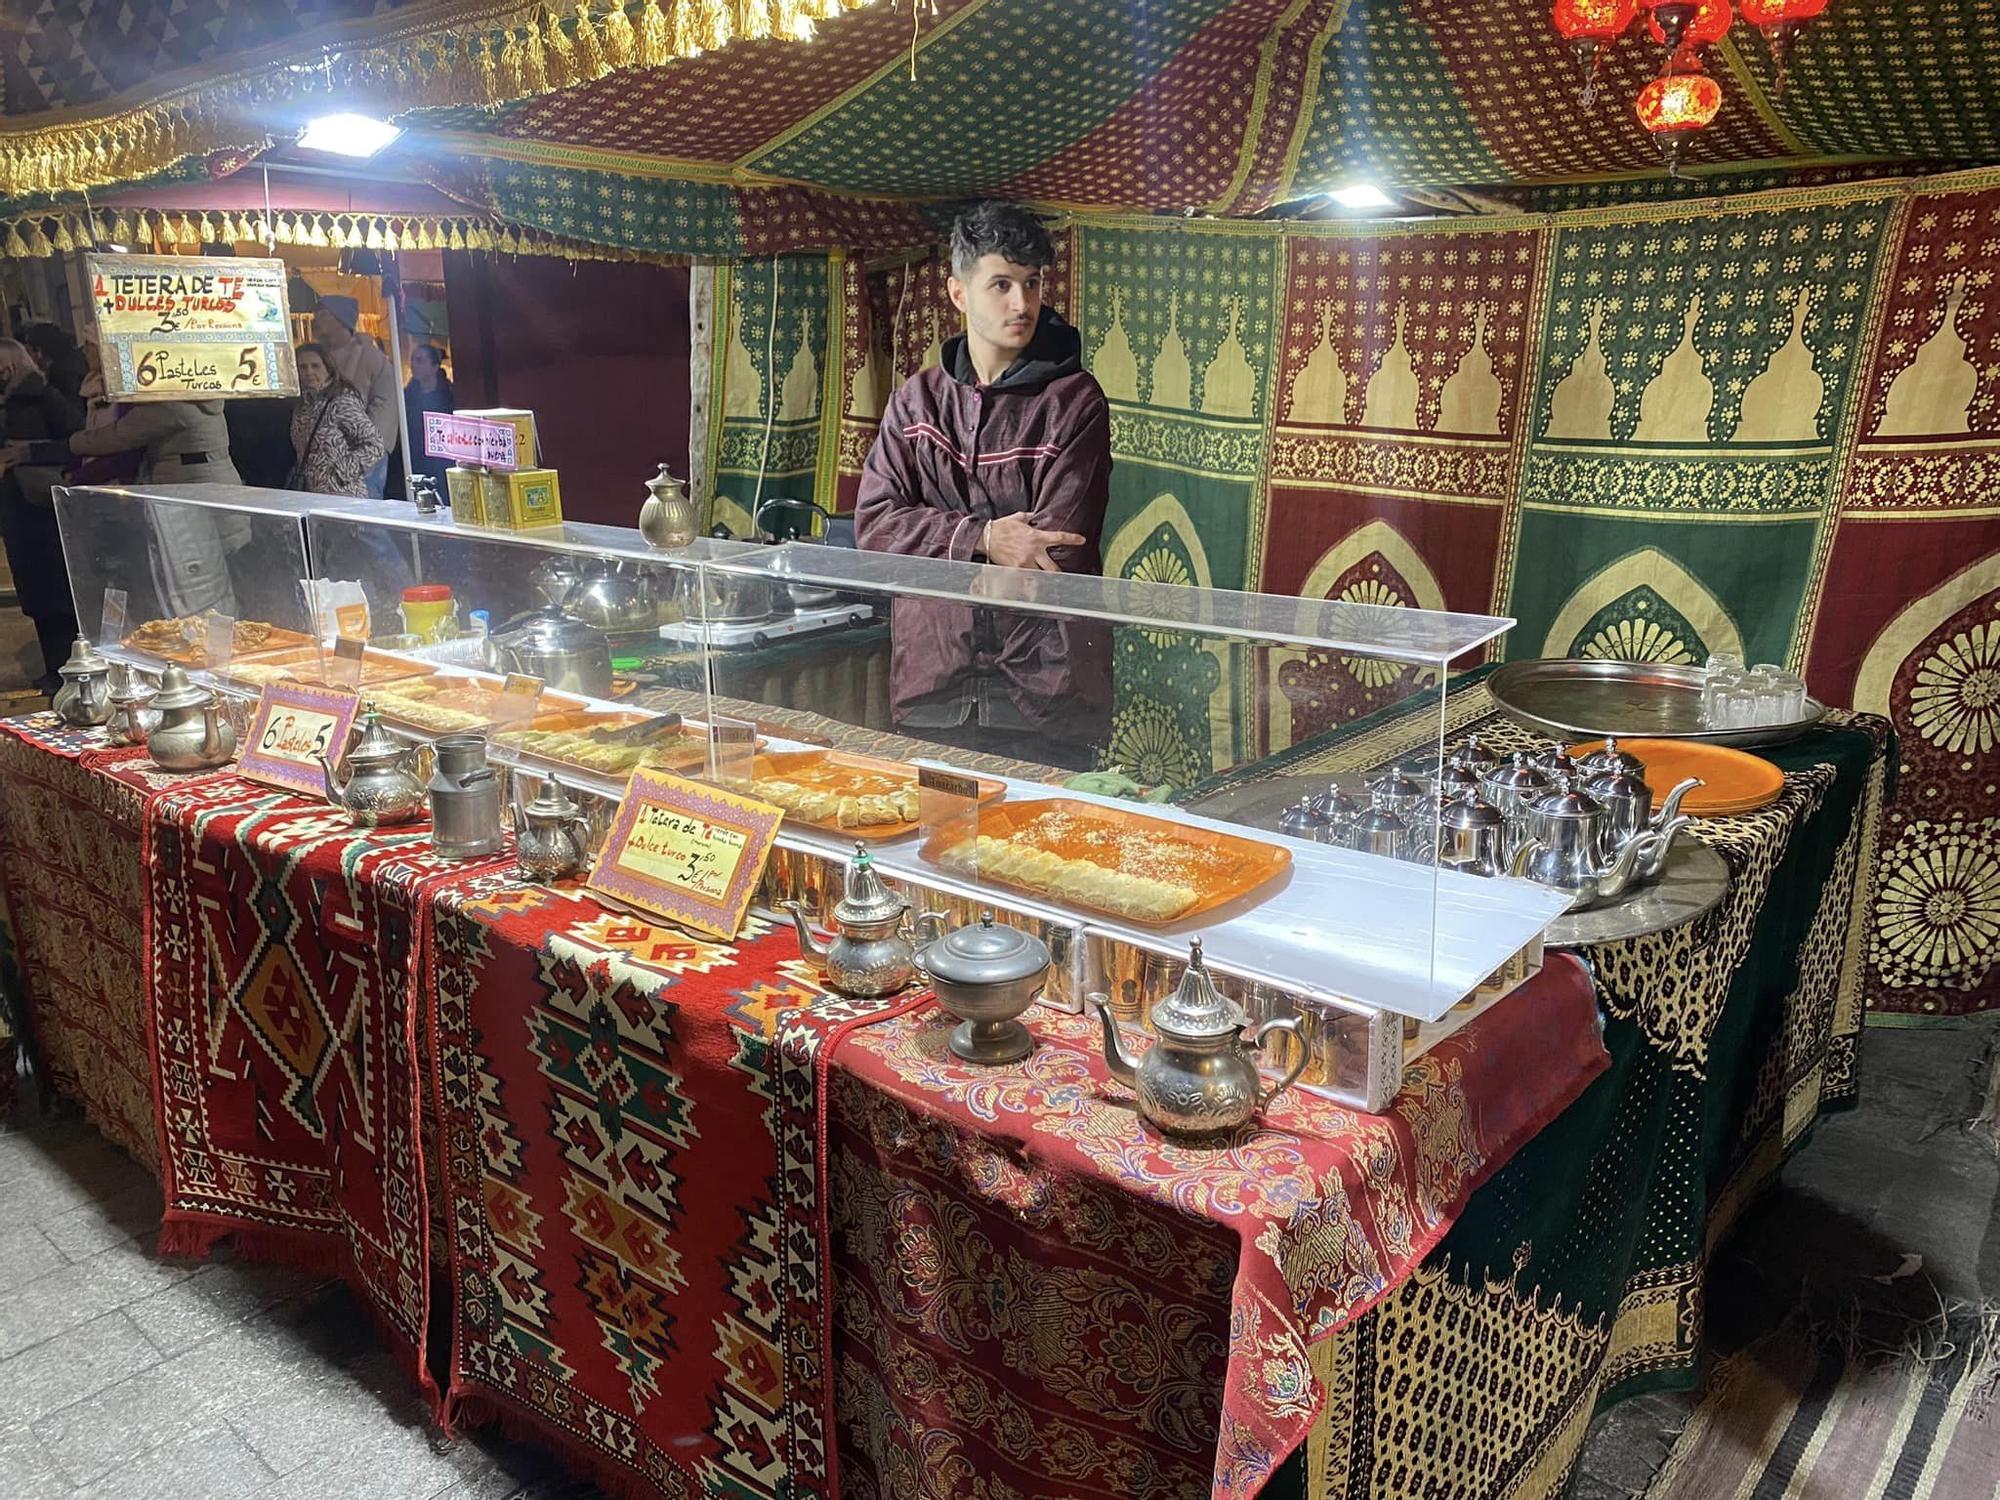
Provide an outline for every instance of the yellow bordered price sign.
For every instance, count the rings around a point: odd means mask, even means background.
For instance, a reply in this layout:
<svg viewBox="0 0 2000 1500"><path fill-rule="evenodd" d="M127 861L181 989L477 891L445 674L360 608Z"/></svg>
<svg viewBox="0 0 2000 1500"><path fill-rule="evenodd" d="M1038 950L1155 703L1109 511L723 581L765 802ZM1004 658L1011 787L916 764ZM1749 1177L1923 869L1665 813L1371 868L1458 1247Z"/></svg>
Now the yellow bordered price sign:
<svg viewBox="0 0 2000 1500"><path fill-rule="evenodd" d="M94 332L102 359L107 397L119 402L298 395L287 300L287 268L281 260L266 258L155 256L91 252L85 257Z"/></svg>
<svg viewBox="0 0 2000 1500"><path fill-rule="evenodd" d="M589 879L590 888L618 901L724 941L736 937L760 880L783 815L781 808L665 773L641 769L633 772L615 822Z"/></svg>
<svg viewBox="0 0 2000 1500"><path fill-rule="evenodd" d="M349 734L359 706L355 693L297 683L274 683L265 685L244 741L244 749L236 769L240 776L316 799L324 794L324 774L317 757L322 751L337 763L345 753Z"/></svg>

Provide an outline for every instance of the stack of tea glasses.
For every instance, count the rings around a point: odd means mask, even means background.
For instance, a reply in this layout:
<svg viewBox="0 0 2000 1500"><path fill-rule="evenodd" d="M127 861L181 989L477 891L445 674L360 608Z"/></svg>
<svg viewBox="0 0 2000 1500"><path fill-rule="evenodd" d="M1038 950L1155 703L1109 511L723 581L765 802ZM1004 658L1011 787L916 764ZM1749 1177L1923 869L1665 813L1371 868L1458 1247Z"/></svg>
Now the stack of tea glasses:
<svg viewBox="0 0 2000 1500"><path fill-rule="evenodd" d="M1714 653L1705 662L1701 709L1704 724L1713 729L1747 729L1794 722L1805 716L1806 688L1802 679L1774 663L1759 664L1746 670L1741 657L1731 653Z"/></svg>

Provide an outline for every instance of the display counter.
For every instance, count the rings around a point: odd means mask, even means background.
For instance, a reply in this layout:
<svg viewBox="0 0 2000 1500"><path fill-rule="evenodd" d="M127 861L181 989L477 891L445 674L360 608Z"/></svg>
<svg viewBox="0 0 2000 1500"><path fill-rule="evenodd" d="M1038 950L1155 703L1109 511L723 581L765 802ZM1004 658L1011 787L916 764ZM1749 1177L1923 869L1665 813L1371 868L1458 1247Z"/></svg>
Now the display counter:
<svg viewBox="0 0 2000 1500"><path fill-rule="evenodd" d="M784 809L784 824L759 897L768 909L796 899L822 917L839 898L845 860L864 841L878 871L919 906L965 914L988 908L1043 937L1058 959L1046 1001L1074 1010L1101 992L1124 1022L1143 1025L1148 999L1172 985L1198 937L1221 988L1258 1021L1298 1016L1306 1085L1368 1109L1385 1108L1407 1063L1531 974L1562 897L1532 883L1443 866L1433 793L1375 806L1381 837L1346 848L1191 810L1100 772L1123 661L1142 643L1184 639L1213 667L1262 653L1311 650L1379 664L1399 704L1441 730L1402 758L1408 786L1437 782L1445 683L1509 628L1505 619L1245 594L792 543L773 547L706 539L663 553L623 529L571 524L536 532L487 532L398 505L196 486L66 491L57 502L80 620L115 658L154 669L175 661L245 702L276 681L352 688L403 735L485 734L496 762L536 779L550 775L609 810L640 767L726 786ZM208 539L230 578L194 614L146 583L169 567L188 535Z"/></svg>

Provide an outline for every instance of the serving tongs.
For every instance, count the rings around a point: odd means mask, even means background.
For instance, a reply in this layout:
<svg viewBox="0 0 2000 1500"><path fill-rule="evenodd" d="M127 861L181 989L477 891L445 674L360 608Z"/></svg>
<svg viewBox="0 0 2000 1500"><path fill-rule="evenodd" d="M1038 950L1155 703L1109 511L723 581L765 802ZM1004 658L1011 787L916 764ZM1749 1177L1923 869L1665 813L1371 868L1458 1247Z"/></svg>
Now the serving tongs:
<svg viewBox="0 0 2000 1500"><path fill-rule="evenodd" d="M612 746L643 746L662 739L678 736L683 731L683 717L679 713L667 712L629 726L591 730L585 737L595 743Z"/></svg>

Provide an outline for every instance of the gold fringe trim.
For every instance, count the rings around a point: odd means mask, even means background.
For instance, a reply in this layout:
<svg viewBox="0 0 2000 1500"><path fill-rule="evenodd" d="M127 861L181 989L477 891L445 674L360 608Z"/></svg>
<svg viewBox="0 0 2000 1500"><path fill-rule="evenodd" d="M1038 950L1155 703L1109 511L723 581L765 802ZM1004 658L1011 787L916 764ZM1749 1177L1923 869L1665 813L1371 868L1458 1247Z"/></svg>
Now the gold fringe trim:
<svg viewBox="0 0 2000 1500"><path fill-rule="evenodd" d="M567 20L546 2L500 10L488 4L470 24L438 27L434 20L402 23L430 28L335 50L302 48L289 68L273 57L248 70L188 85L159 100L102 117L57 125L0 130L0 199L47 195L125 182L158 173L190 157L226 150L260 149L272 140L269 122L277 111L324 101L393 115L416 107L455 104L489 107L598 79L621 67L658 67L742 40L807 40L817 21L884 0L563 0L571 6Z"/></svg>
<svg viewBox="0 0 2000 1500"><path fill-rule="evenodd" d="M569 239L532 228L476 216L427 216L313 213L283 210L270 217L226 211L198 212L120 209L110 214L63 210L17 216L0 226L0 257L30 259L120 245L136 253L176 253L207 244L233 245L249 255L265 254L268 244L375 250L469 250L552 257L575 261L619 261L683 266L688 257L651 253Z"/></svg>

